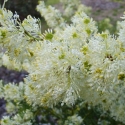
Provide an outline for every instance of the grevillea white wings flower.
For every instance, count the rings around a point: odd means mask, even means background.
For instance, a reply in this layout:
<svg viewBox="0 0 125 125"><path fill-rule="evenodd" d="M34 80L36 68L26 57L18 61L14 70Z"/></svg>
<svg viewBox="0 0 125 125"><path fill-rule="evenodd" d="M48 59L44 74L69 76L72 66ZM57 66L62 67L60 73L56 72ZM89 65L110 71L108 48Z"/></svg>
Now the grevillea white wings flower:
<svg viewBox="0 0 125 125"><path fill-rule="evenodd" d="M125 103L124 99L124 95L125 87L124 88L125 69L124 64L125 66L125 57L124 59L125 53L122 51L121 46L121 42L116 40L116 39L106 33L101 33L103 34L98 34L91 39L90 40L87 46L86 57L85 57L86 59L89 55L88 62L89 66L90 65L89 69L89 73L87 76L88 78L87 83L89 87L88 88L88 94L87 92L83 94L82 95L83 98L94 105L101 104L103 108L103 109L108 110L111 112L111 116L113 116L117 119L119 119L124 122L125 115L121 108L124 109L124 103ZM115 113L116 111L117 113L117 114Z"/></svg>
<svg viewBox="0 0 125 125"><path fill-rule="evenodd" d="M12 12L5 9L0 9L0 26L1 24L0 31L0 44L4 49L6 54L10 59L11 60L15 60L16 63L21 65L27 60L32 61L30 60L34 59L35 48L39 48L39 43L38 41L42 39L41 28L39 22L39 20L30 16L29 16L21 23L17 14L17 12L14 16ZM24 68L21 66L22 68L18 67L17 68L17 69L21 69ZM9 62L12 63L12 61Z"/></svg>
<svg viewBox="0 0 125 125"><path fill-rule="evenodd" d="M13 66L16 67L18 63L20 67L21 66L29 72L29 76L25 80L24 84L20 84L19 87L15 85L11 84L6 85L3 87L1 83L0 94L5 91L3 95L5 99L10 100L10 101L15 100L18 102L22 101L24 99L31 106L35 109L39 106L47 106L52 107L59 103L69 105L73 105L79 98L82 99L90 105L96 106L97 105L101 105L102 109L110 111L110 115L116 119L121 121L125 124L125 105L125 59L125 36L124 38L125 28L124 30L125 21L121 22L121 27L118 38L116 38L105 32L99 34L95 25L95 22L82 12L78 10L72 18L70 25L66 24L59 11L49 6L47 9L42 1L37 8L40 11L47 21L48 25L54 29L54 33L51 29L42 34L39 24L39 20L28 16L21 24L16 13L15 17L11 12L4 9L0 9L0 45L6 48L6 53L3 57L3 61L9 67ZM22 114L22 118L18 112L12 119L12 120L8 117L4 117L2 121L1 120L2 125L9 124L15 124L15 122L21 124L25 123L27 125L31 124L29 119L32 119L33 115L29 110L25 110ZM69 118L72 121L80 124L82 122L81 118L76 115ZM9 112L15 107L10 103L7 108ZM23 121L25 116L27 121L28 122ZM77 118L80 120L80 123L75 119ZM17 67L18 70L22 68ZM12 108L10 111L10 106Z"/></svg>
<svg viewBox="0 0 125 125"><path fill-rule="evenodd" d="M68 26L63 30L62 31L59 38L58 37L56 32L51 39L52 40L47 40L46 37L49 33L49 36L52 35L50 31L46 32L44 36L44 40L41 44L41 49L38 50L40 51L36 51L36 58L34 62L33 61L32 69L29 70L30 75L25 79L26 85L26 92L25 90L26 97L28 102L34 105L44 105L53 106L53 105L58 103L59 102L66 103L67 105L72 104L76 103L75 102L79 97L79 92L82 86L84 86L84 82L86 82L85 73L86 75L87 70L84 70L84 64L86 61L84 54L81 50L85 43L87 43L87 39L93 35L97 31L96 28L95 23L87 16L83 13L79 13L81 14L74 16L73 21L73 25L69 26ZM88 32L86 32L86 29L90 29L91 26L91 30ZM78 15L78 19L76 21L76 19Z"/></svg>
<svg viewBox="0 0 125 125"><path fill-rule="evenodd" d="M78 97L79 96L78 93L79 89L77 86L76 81L79 85L80 84L78 80L81 77L82 80L82 75L80 75L81 71L79 69L79 65L81 61L79 60L80 54L82 57L82 55L79 51L71 49L68 45L67 41L58 43L54 41L50 42L45 41L43 44L43 48L40 52L36 53L38 54L38 59L37 57L34 63L33 62L32 70L28 78L26 78L26 89L25 93L27 97L27 99L33 103L34 103L34 100L39 94L39 98L35 101L36 104L52 106L57 103L61 101L63 101L68 104L70 103L73 104ZM33 87L32 91L29 91L30 87L31 84ZM31 98L30 93L32 93L32 97L34 96L35 98ZM69 98L69 100L64 99L64 97L67 98ZM71 97L72 95L73 99L69 97ZM76 74L76 77L73 76Z"/></svg>

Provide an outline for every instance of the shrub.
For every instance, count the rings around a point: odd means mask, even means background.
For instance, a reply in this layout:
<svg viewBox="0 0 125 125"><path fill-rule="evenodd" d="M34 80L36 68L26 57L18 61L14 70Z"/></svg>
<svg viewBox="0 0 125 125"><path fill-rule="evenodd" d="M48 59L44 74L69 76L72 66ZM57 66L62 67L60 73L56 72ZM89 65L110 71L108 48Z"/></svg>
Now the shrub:
<svg viewBox="0 0 125 125"><path fill-rule="evenodd" d="M71 124L80 125L85 123L88 124L96 124L85 121L85 119L88 115L90 119L94 111L98 113L103 112L99 118L94 120L100 124L110 124L114 122L113 120L108 121L100 117L106 115L112 117L115 121L119 121L125 124L125 99L124 95L125 91L125 43L124 45L125 39L124 35L125 33L125 21L120 22L122 28L119 30L118 37L112 35L108 32L99 33L95 21L84 13L85 7L78 0L68 1L64 1L64 5L68 5L66 13L60 13L60 11L51 6L46 7L43 1L40 1L37 9L47 22L50 29L46 30L45 33L41 33L41 25L40 20L29 15L21 22L17 13L14 14L10 11L5 9L4 6L0 9L0 45L6 50L5 54L1 52L1 65L5 65L6 67L18 70L26 70L30 74L19 85L11 84L3 85L2 80L0 84L0 96L4 98L7 102L7 110L9 114L1 119L1 125L32 125L38 124L36 118L42 117L42 121L46 121L47 116L51 114L57 118L59 124L63 124L67 125ZM67 13L71 20L68 24L65 17ZM83 113L82 111L89 111L89 114Z"/></svg>

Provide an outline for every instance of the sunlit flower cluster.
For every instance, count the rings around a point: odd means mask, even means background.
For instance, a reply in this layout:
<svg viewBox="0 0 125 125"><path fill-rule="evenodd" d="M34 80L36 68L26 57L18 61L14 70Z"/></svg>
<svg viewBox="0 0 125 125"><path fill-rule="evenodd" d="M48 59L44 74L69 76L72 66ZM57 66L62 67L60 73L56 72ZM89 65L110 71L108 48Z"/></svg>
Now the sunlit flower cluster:
<svg viewBox="0 0 125 125"><path fill-rule="evenodd" d="M92 106L100 105L103 110L111 112L110 114L114 119L125 123L125 95L125 38L125 20L120 23L122 28L119 32L119 36L117 38L111 35L107 32L98 33L98 29L94 21L84 13L81 9L72 14L70 9L73 9L76 4L76 8L79 5L83 6L78 1L74 0L74 2L69 0L68 2L64 1L65 5L70 5L65 13L71 16L71 24L65 23L64 19L62 15L59 11L54 8L50 6L47 8L42 0L37 7L37 9L45 19L49 25L53 30L50 29L41 34L41 27L39 19L34 18L29 16L21 22L17 13L13 14L12 12L2 8L0 10L0 44L5 52L1 54L1 63L9 68L11 68L19 70L24 69L28 71L29 75L24 79L24 83L19 83L19 85L11 84L3 85L1 81L0 86L0 98L4 97L7 101L7 110L13 116L5 116L1 121L1 125L16 125L17 122L20 125L32 125L34 115L32 111L29 110L30 108L23 110L23 106L25 103L24 107L31 106L33 111L37 111L37 107L53 107L58 104L63 105L73 106L78 99L81 99L85 102ZM69 117L65 123L65 125L74 124L79 125L84 121L81 117L77 115ZM125 19L125 16L122 18Z"/></svg>

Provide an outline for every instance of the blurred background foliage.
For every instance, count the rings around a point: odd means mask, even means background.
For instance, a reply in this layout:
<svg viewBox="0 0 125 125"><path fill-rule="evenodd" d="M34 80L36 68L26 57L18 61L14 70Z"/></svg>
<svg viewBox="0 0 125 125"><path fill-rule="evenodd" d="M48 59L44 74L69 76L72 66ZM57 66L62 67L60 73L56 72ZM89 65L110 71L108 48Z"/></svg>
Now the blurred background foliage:
<svg viewBox="0 0 125 125"><path fill-rule="evenodd" d="M37 9L35 9L37 4L38 4L38 0L8 0L8 1L5 6L5 8L6 8L10 10L14 13L15 13L15 10L19 15L21 20L22 20L28 16L26 15L30 15L29 14L35 17L40 17L39 13L35 10ZM4 0L0 0L2 2L0 2L2 6Z"/></svg>

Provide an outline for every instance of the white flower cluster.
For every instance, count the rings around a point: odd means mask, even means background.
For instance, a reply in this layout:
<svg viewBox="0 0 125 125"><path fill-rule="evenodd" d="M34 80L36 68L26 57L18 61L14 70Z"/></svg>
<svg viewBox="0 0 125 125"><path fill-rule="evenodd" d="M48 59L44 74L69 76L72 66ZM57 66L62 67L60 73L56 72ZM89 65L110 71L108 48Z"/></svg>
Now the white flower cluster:
<svg viewBox="0 0 125 125"><path fill-rule="evenodd" d="M26 112L22 112L22 115L18 114L15 115L12 119L8 116L4 116L2 120L1 121L1 125L32 125L32 121L33 113L29 110L24 111Z"/></svg>
<svg viewBox="0 0 125 125"><path fill-rule="evenodd" d="M76 115L75 115L68 117L69 118L65 121L64 125L82 125L80 124L84 121L83 120L80 116Z"/></svg>
<svg viewBox="0 0 125 125"><path fill-rule="evenodd" d="M58 26L63 25L64 21L64 18L63 20L62 15L59 10L58 10L51 6L46 7L44 3L44 1L39 1L39 5L37 7L37 11L39 11L42 17L43 16L44 17L49 27L54 28L56 28Z"/></svg>
<svg viewBox="0 0 125 125"><path fill-rule="evenodd" d="M39 39L42 39L42 36L40 36L41 32L41 29L39 25L39 20L31 17L32 16L28 16L21 24L21 22L18 15L16 14L12 15L14 14L10 11L5 9L0 9L0 26L1 24L0 31L0 44L4 50L6 50L4 54L3 55L5 54L4 59L14 63L16 63L12 65L19 65L20 65L26 62L27 60L30 61L33 59L34 59L34 54L35 48L39 47L38 46L38 43ZM20 67L18 66L17 69L21 69L24 67Z"/></svg>
<svg viewBox="0 0 125 125"><path fill-rule="evenodd" d="M63 12L60 12L62 11L54 8L56 7L48 6L46 8L44 1L39 1L39 5L37 7L37 11L40 12L41 16L44 17L49 27L56 31L57 29L57 32L63 28L65 28L65 27L67 24L67 19L66 21L65 17L70 18L77 12L77 13L84 12L88 14L89 14L89 13L91 9L90 7L87 7L82 4L81 4L80 0L60 0L61 4L62 2L63 8Z"/></svg>
<svg viewBox="0 0 125 125"><path fill-rule="evenodd" d="M69 105L75 104L76 100L81 99L93 106L101 105L103 110L110 111L110 115L119 121L125 123L125 95L125 41L125 21L121 22L121 26L122 28L119 32L119 36L116 38L108 33L107 32L99 33L96 26L94 21L90 18L83 12L78 10L72 18L71 21L72 21L70 25L66 24L63 28L56 27L60 25L65 24L60 12L56 10L50 6L47 9L42 1L37 8L42 14L45 18L48 24L51 28L57 28L55 33L50 30L46 31L43 35L41 32L41 27L38 19L33 18L29 16L21 23L18 16L13 15L11 12L5 9L0 9L0 44L5 50L5 56L3 53L3 62L5 62L5 65L12 68L21 69L26 69L29 73L23 84L21 82L18 86L13 84L9 84L4 86L0 88L0 94L3 90L4 95L3 95L6 100L13 101L16 103L26 100L26 102L34 108L38 106L48 107L52 107L59 103ZM32 119L33 115L30 111L25 110L22 117L18 113L11 119L7 116L2 119L1 124L4 125L15 125L15 121L20 124L29 125L31 124L29 119ZM77 116L74 116L68 119L73 120L78 124L82 122L81 118ZM10 103L7 107L8 111L11 111L11 106L14 110L14 106ZM18 105L16 111L19 111L19 107ZM71 12L68 10L69 14Z"/></svg>
<svg viewBox="0 0 125 125"><path fill-rule="evenodd" d="M84 86L83 81L85 78L86 71L84 71L84 65L87 61L85 58L83 50L87 43L86 44L87 39L96 32L96 27L94 26L94 22L87 16L83 13L79 13L81 14L76 14L73 19L73 22L71 26L67 26L61 33L62 34L58 33L53 34L51 41L46 40L46 39L42 41L41 45L41 49L37 52L36 53L36 58L31 67L32 67L29 72L29 76L25 79L26 85L26 89L25 94L27 97L27 101L34 105L40 104L38 105L52 106L62 100L62 103L72 104L76 103L75 102L80 96L79 94L80 88ZM57 38L57 34L61 37ZM91 29L88 28L91 27Z"/></svg>

